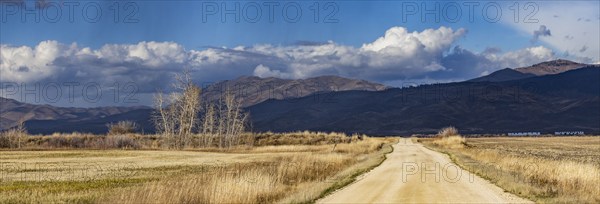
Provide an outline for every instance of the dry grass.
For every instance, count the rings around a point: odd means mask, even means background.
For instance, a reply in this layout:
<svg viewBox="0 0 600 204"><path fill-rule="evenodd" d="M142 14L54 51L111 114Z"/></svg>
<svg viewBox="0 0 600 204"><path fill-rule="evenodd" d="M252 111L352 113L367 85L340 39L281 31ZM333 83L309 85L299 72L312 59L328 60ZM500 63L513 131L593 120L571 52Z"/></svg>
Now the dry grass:
<svg viewBox="0 0 600 204"><path fill-rule="evenodd" d="M254 203L271 203L283 201L288 202L309 202L316 199L332 186L376 164L382 160L383 148L384 141L370 138L360 142L340 145L335 149L330 149L332 145L318 146L309 153L298 151L297 147L283 146L275 152L286 152L291 151L295 153L272 157L267 161L233 164L211 169L209 173L193 175L188 175L174 179L164 180L148 183L140 187L136 187L109 198L107 202L134 203ZM266 147L259 150L264 152ZM271 147L271 151L277 148Z"/></svg>
<svg viewBox="0 0 600 204"><path fill-rule="evenodd" d="M339 133L333 132L329 133L323 132L319 132L304 131L300 132L280 133L264 132L266 133L255 133L254 138L253 144L257 146L276 145L309 145L330 144L334 144L355 142L362 139L366 137L365 135L353 135L349 136L343 133Z"/></svg>
<svg viewBox="0 0 600 204"><path fill-rule="evenodd" d="M512 193L529 198L537 202L550 203L600 203L600 158L600 137L551 137L546 138L473 138L466 141L467 147L460 149L452 149L445 146L435 145L435 140L429 139L419 139L432 148L449 153L454 160L460 165L495 183L499 186Z"/></svg>
<svg viewBox="0 0 600 204"><path fill-rule="evenodd" d="M166 149L170 148L168 139L159 135L148 135L128 133L135 124L127 122L121 122L111 126L111 133L107 135L98 135L83 133L57 133L50 135L28 135L25 130L12 129L4 132L0 132L0 149L38 150L61 149L140 149L147 150ZM229 147L223 150L219 150L219 141L216 137L210 140L212 144L207 146L203 143L206 138L211 136L199 134L194 134L190 136L190 144L184 149L201 149L213 151L229 151L229 149L250 149L255 146L308 145L342 144L355 142L363 140L367 136L363 135L347 135L343 133L330 132L332 133L303 131L304 132L278 133L267 132L265 133L244 133L239 136L242 142L238 145Z"/></svg>
<svg viewBox="0 0 600 204"><path fill-rule="evenodd" d="M458 149L463 148L466 140L462 137L457 135L453 135L453 136L444 137L440 138L436 138L431 142L434 144L445 148L454 149Z"/></svg>
<svg viewBox="0 0 600 204"><path fill-rule="evenodd" d="M63 134L58 133L50 135L30 135L26 134L21 134L19 142L20 146L15 145L7 146L0 145L0 151L3 149L8 150L12 149L25 150L41 150L64 149L157 149L163 147L161 137L154 135L126 134L92 135L94 134L77 133ZM12 131L8 131L0 133L0 141L7 135L11 135Z"/></svg>
<svg viewBox="0 0 600 204"><path fill-rule="evenodd" d="M179 178L152 182L119 194L107 200L110 202L131 203L255 203L274 202L282 198L289 192L294 190L298 184L310 182L322 182L347 166L343 163L354 162L351 158L339 155L313 156L305 156L296 155L289 157L273 158L277 160L286 159L286 162L265 162L234 164L209 169L210 173L194 175L187 175Z"/></svg>
<svg viewBox="0 0 600 204"><path fill-rule="evenodd" d="M447 127L442 129L441 129L433 140L432 143L438 146L440 146L444 148L455 149L459 149L465 147L465 143L466 139L459 135L459 134L457 129L453 127Z"/></svg>
<svg viewBox="0 0 600 204"><path fill-rule="evenodd" d="M385 152L391 151L391 139L364 138L348 143L312 145L292 145L252 147L240 146L229 149L215 149L207 148L182 151L148 151L144 150L132 151L112 150L2 151L0 155L0 203L76 202L91 203L236 203L310 202L332 189L347 183L354 176L378 164L383 160Z"/></svg>

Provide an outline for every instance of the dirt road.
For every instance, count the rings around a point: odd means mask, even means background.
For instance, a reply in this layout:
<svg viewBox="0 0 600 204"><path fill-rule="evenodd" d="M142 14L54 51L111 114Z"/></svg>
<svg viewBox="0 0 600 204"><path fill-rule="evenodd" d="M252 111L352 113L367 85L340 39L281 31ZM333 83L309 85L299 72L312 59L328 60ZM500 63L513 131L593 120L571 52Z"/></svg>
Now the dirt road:
<svg viewBox="0 0 600 204"><path fill-rule="evenodd" d="M316 202L319 203L531 203L531 202L505 192L500 188L452 163L448 156L428 149L417 143L412 143L411 139L403 139L394 146L394 151L388 155L388 159L378 167L358 178L356 182Z"/></svg>

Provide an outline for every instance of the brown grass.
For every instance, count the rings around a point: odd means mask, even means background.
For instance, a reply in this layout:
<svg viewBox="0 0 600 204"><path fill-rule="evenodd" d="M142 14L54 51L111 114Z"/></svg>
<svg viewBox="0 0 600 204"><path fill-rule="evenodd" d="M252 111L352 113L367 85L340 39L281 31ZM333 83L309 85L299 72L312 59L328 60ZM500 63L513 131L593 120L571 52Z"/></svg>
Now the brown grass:
<svg viewBox="0 0 600 204"><path fill-rule="evenodd" d="M382 158L384 141L370 138L360 142L348 144L342 144L334 150L329 145L323 149L311 153L299 152L270 158L268 161L232 164L213 168L208 173L184 176L173 179L157 181L145 184L117 194L107 200L108 202L131 203L264 203L272 203L281 201L292 202L310 202L318 198L323 192L336 183L379 162ZM284 146L279 152L291 151L296 152L298 147L290 146Z"/></svg>
<svg viewBox="0 0 600 204"><path fill-rule="evenodd" d="M447 127L440 130L433 140L432 143L438 146L451 149L459 149L464 147L466 139L459 135L459 134L457 129L453 127Z"/></svg>
<svg viewBox="0 0 600 204"><path fill-rule="evenodd" d="M301 131L303 132L277 133L268 132L262 133L254 133L254 139L253 144L257 146L280 145L310 145L331 144L335 144L355 142L367 136L363 135L353 135L349 136L343 133L329 132L331 133L321 132Z"/></svg>
<svg viewBox="0 0 600 204"><path fill-rule="evenodd" d="M512 193L529 198L537 202L550 203L600 203L600 152L600 137L549 137L547 138L471 138L466 140L467 147L460 149L453 149L446 146L435 144L435 140L429 139L420 139L423 143L432 148L448 153L458 164L479 175L490 180L499 186Z"/></svg>
<svg viewBox="0 0 600 204"><path fill-rule="evenodd" d="M440 138L436 138L431 142L434 144L445 148L454 149L458 149L463 148L466 140L462 137L457 135L453 135L453 136L444 137Z"/></svg>
<svg viewBox="0 0 600 204"><path fill-rule="evenodd" d="M4 132L0 132L0 149L40 150L57 149L142 149L146 150L165 149L169 149L169 142L167 138L159 135L147 135L131 133L127 133L133 124L123 122L115 125L111 126L114 131L107 135L99 135L83 133L57 133L50 135L29 135L23 130L12 129ZM230 147L227 149L238 149L246 147L261 146L306 145L342 144L356 142L367 137L364 135L347 135L343 133L329 132L331 133L303 131L304 132L276 133L269 132L263 133L244 133L239 136L243 142L239 145ZM208 149L212 151L230 151L228 150L219 150L218 138L212 139L212 145L207 146L200 144L206 139L207 135L197 134L190 135L191 140L190 145L185 149Z"/></svg>
<svg viewBox="0 0 600 204"><path fill-rule="evenodd" d="M346 143L337 143L329 144L323 141L313 145L249 146L239 146L229 149L204 148L181 151L162 151L82 150L77 149L37 151L2 151L0 155L0 203L27 203L68 202L99 203L235 203L312 202L327 192L345 185L354 176L381 163L385 153L390 151L393 139L363 138Z"/></svg>

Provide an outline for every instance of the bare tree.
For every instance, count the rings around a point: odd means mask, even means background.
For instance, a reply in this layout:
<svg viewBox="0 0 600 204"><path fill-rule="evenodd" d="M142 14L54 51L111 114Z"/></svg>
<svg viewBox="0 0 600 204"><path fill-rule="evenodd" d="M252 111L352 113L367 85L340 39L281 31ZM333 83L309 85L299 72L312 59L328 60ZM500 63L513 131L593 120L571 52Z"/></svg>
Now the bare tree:
<svg viewBox="0 0 600 204"><path fill-rule="evenodd" d="M24 125L24 121L20 120L18 125L3 132L0 132L0 148L16 148L20 149L22 148L22 144L27 140L28 135Z"/></svg>
<svg viewBox="0 0 600 204"><path fill-rule="evenodd" d="M175 132L175 127L176 121L172 118L176 115L172 112L176 109L169 107L170 101L171 100L165 99L165 95L161 92L159 92L154 96L155 106L155 113L153 118L154 122L157 132L164 137L168 138L172 138Z"/></svg>
<svg viewBox="0 0 600 204"><path fill-rule="evenodd" d="M236 100L235 95L230 90L226 90L225 92L215 104L207 103L205 110L203 121L203 125L204 145L212 145L214 139L218 139L218 146L221 148L228 148L240 143L242 134L245 130L247 117L242 111L240 102Z"/></svg>
<svg viewBox="0 0 600 204"><path fill-rule="evenodd" d="M202 131L202 146L211 146L213 142L213 140L215 136L217 126L216 113L215 108L213 103L206 103L204 111L204 113Z"/></svg>
<svg viewBox="0 0 600 204"><path fill-rule="evenodd" d="M247 115L242 112L241 103L237 100L232 92L228 90L216 101L208 101L201 105L200 95L201 89L192 82L189 72L186 71L182 74L176 76L176 81L173 86L176 91L168 95L161 93L155 94L155 112L154 121L158 133L165 137L171 147L181 149L194 143L204 147L208 146L212 146L214 142L218 142L218 147L223 148L227 148L239 144L241 140L242 134L245 130ZM193 141L195 133L201 131L200 138L195 142ZM203 114L203 118L199 119L198 116L202 107L204 107Z"/></svg>
<svg viewBox="0 0 600 204"><path fill-rule="evenodd" d="M225 111L226 112L225 119L225 124L226 129L225 136L226 147L231 147L231 146L239 144L242 132L244 132L247 115L242 112L241 107L241 103L237 102L234 95L230 92L227 92L224 97Z"/></svg>
<svg viewBox="0 0 600 204"><path fill-rule="evenodd" d="M200 97L201 89L193 83L189 71L185 71L181 74L176 75L173 87L176 91L169 94L166 99L162 91L155 95L155 106L156 110L154 120L158 132L167 139L171 147L181 149L191 144L194 132L198 125L198 118L197 116L200 110Z"/></svg>

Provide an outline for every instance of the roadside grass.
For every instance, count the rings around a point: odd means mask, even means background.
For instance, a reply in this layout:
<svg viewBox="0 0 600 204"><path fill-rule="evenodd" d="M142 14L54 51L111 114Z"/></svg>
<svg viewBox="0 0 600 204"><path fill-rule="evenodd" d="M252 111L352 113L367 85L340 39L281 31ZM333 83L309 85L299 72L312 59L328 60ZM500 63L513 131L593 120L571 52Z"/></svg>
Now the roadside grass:
<svg viewBox="0 0 600 204"><path fill-rule="evenodd" d="M432 142L434 144L438 146L450 149L457 149L464 148L466 139L462 137L457 135L453 135L451 136L439 138L435 138Z"/></svg>
<svg viewBox="0 0 600 204"><path fill-rule="evenodd" d="M600 137L554 137L550 138L466 138L465 147L458 149L436 144L434 139L417 139L431 149L449 154L452 160L463 168L489 180L509 192L542 203L600 203L600 141Z"/></svg>
<svg viewBox="0 0 600 204"><path fill-rule="evenodd" d="M338 149L331 149L315 152L296 152L296 148L284 145L283 149L291 150L290 154L273 157L269 161L241 163L216 167L204 174L185 175L172 179L156 181L130 188L110 197L106 202L135 203L226 203L273 203L277 202L290 203L310 203L332 191L352 182L356 176L367 171L381 163L391 148L390 141L386 143L370 139L354 144L340 144Z"/></svg>
<svg viewBox="0 0 600 204"><path fill-rule="evenodd" d="M272 145L252 147L242 145L228 149L187 149L182 151L160 150L137 150L133 151L115 150L84 150L78 149L29 151L0 150L0 203L114 203L175 203L179 202L206 203L263 203L286 202L302 203L311 202L324 195L324 191L330 191L352 182L356 176L381 163L386 153L390 151L394 138L354 138L339 140L316 136L307 138L302 143L277 146Z"/></svg>

